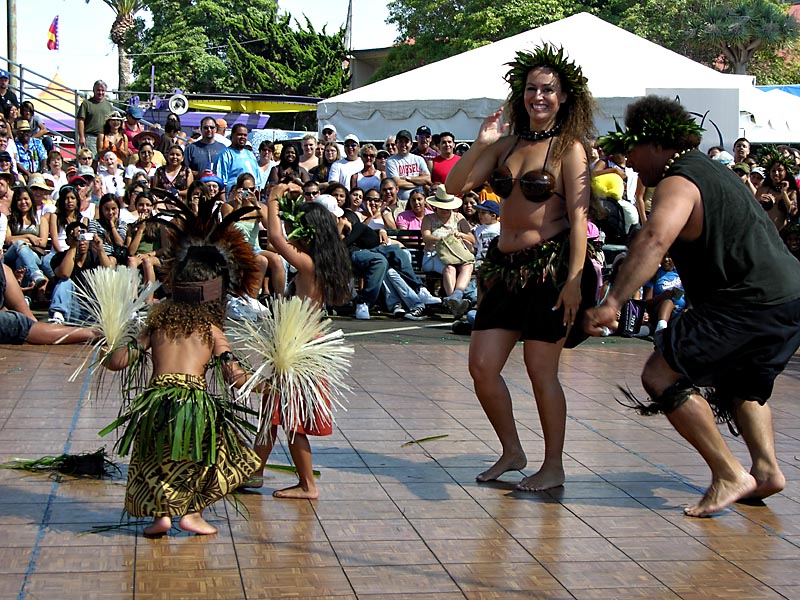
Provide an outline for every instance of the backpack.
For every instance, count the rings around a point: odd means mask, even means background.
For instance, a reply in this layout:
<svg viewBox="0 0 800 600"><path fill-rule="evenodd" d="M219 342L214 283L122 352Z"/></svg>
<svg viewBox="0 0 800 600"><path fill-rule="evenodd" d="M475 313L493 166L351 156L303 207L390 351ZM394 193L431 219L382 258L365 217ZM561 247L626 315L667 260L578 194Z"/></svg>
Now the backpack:
<svg viewBox="0 0 800 600"><path fill-rule="evenodd" d="M625 222L623 210L618 201L607 198L597 198L596 200L599 205L597 225L605 235L605 244L613 244L626 245L628 237L625 227Z"/></svg>

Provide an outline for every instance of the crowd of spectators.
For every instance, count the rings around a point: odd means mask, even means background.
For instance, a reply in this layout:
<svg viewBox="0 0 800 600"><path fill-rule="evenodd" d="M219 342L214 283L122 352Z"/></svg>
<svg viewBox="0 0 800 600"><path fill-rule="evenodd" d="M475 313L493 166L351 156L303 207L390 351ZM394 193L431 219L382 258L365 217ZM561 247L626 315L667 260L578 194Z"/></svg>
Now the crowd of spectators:
<svg viewBox="0 0 800 600"><path fill-rule="evenodd" d="M141 270L143 283L159 280L167 236L151 215L165 207L165 192L196 208L201 198L217 199L223 216L240 207L253 206L258 216L242 224L241 231L259 258L261 285L240 303L257 310L268 295L291 293L292 268L270 247L263 204L272 186L291 181L303 186L303 201L329 204L351 259L354 276L352 305L327 309L368 320L375 312L416 320L425 319L437 304L468 324L477 299L476 272L491 240L500 233L501 198L486 184L459 197L448 195L442 185L462 153L452 132L433 133L423 124L414 133L404 128L379 143L362 143L356 135L346 134L340 142L335 125L322 123L319 136L309 133L297 142L261 141L255 152L247 125L206 117L192 135L186 134L177 115L170 115L163 126L144 123L140 106L115 107L106 97L107 85L99 80L77 112L78 149L74 162L65 159L30 101L20 103L8 86L8 74L0 70L0 235L5 242L3 259L31 303L47 311L53 324L81 321L72 290L87 268L122 264ZM796 172L800 171L800 150L781 146L754 156L747 139L739 139L728 152L716 146L708 154L732 170L763 207L795 256L800 257ZM652 191L643 187L622 154L607 156L595 145L589 143L593 198L588 236L611 252L623 246L647 218ZM668 256L639 296L657 330L667 325L670 317L687 306L677 274Z"/></svg>

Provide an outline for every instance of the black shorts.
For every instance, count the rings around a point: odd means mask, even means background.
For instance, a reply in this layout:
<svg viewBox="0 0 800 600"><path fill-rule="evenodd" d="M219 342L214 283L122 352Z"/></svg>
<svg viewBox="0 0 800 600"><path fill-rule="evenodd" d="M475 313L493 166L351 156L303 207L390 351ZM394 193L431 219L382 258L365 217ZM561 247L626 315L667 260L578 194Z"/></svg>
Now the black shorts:
<svg viewBox="0 0 800 600"><path fill-rule="evenodd" d="M800 346L800 298L780 305L770 306L727 307L722 308L707 304L686 311L670 321L669 326L655 335L655 345L673 370L688 377L694 385L714 387L722 399L756 400L763 405L771 395L774 381Z"/></svg>
<svg viewBox="0 0 800 600"><path fill-rule="evenodd" d="M483 296L478 307L473 330L505 329L520 332L520 339L555 343L565 337L568 328L564 325L563 307L555 311L553 309L557 302L560 291L553 279L549 278L542 283L530 279L525 287L510 289L501 279L493 282ZM597 283L597 275L591 262L587 256L584 264L581 285L581 303L573 325L565 344L565 348L573 348L588 338L582 327L584 311L596 305Z"/></svg>

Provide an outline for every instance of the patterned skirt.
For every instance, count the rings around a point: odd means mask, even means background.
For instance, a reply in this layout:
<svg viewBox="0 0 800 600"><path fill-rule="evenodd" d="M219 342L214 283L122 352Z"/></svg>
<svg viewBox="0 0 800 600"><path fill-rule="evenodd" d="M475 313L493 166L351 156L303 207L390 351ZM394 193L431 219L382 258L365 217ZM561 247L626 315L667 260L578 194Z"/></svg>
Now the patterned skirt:
<svg viewBox="0 0 800 600"><path fill-rule="evenodd" d="M260 465L260 459L236 434L225 420L218 417L212 427L207 427L202 437L202 456L213 456L213 462L192 459L189 455L174 459L173 433L163 436L150 436L136 435L133 442L126 490L125 509L130 515L137 517L179 516L200 511L234 490L247 480ZM138 398L145 401L148 394L158 396L156 404L218 401L207 392L204 378L185 374L167 374L154 377L149 386ZM162 406L158 406L159 412L172 412ZM151 404L151 411L157 407Z"/></svg>

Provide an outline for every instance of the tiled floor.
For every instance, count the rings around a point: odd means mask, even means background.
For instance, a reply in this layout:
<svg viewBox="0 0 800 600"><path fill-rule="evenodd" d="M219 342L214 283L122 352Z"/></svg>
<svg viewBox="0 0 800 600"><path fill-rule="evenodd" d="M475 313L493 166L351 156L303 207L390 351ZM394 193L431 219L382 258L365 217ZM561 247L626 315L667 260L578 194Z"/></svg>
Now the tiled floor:
<svg viewBox="0 0 800 600"><path fill-rule="evenodd" d="M313 440L315 464L321 471L319 501L274 500L269 492L294 480L290 475L272 471L263 492L246 495L247 519L220 502L210 518L221 531L214 537L196 537L176 532L157 540L145 539L137 526L89 534L91 526L119 524L125 480L75 481L0 469L0 599L299 598L531 599L800 598L800 409L796 401L800 361L797 357L777 383L773 400L779 457L789 482L786 491L759 507L739 505L714 519L694 520L682 516L681 507L696 498L707 482L708 469L662 417L640 418L614 401L616 383L637 385L637 375L650 348L643 341L595 340L564 354L562 372L569 405L566 452L568 485L545 494L518 493L512 485L522 474L510 473L501 484L477 484L473 477L495 458L499 445L472 392L466 371L467 340L438 329L421 338L411 331L352 337L357 349L351 375L353 391L348 412L339 414L334 436ZM0 460L91 450L114 442L97 438L97 431L116 415L116 395L87 398L86 381L66 382L81 357L77 348L2 347L0 356ZM518 349L506 370L532 469L541 451L540 427ZM448 438L404 447L406 441L445 434ZM736 453L746 460L746 449L739 439L730 439ZM288 463L283 446L272 461Z"/></svg>

